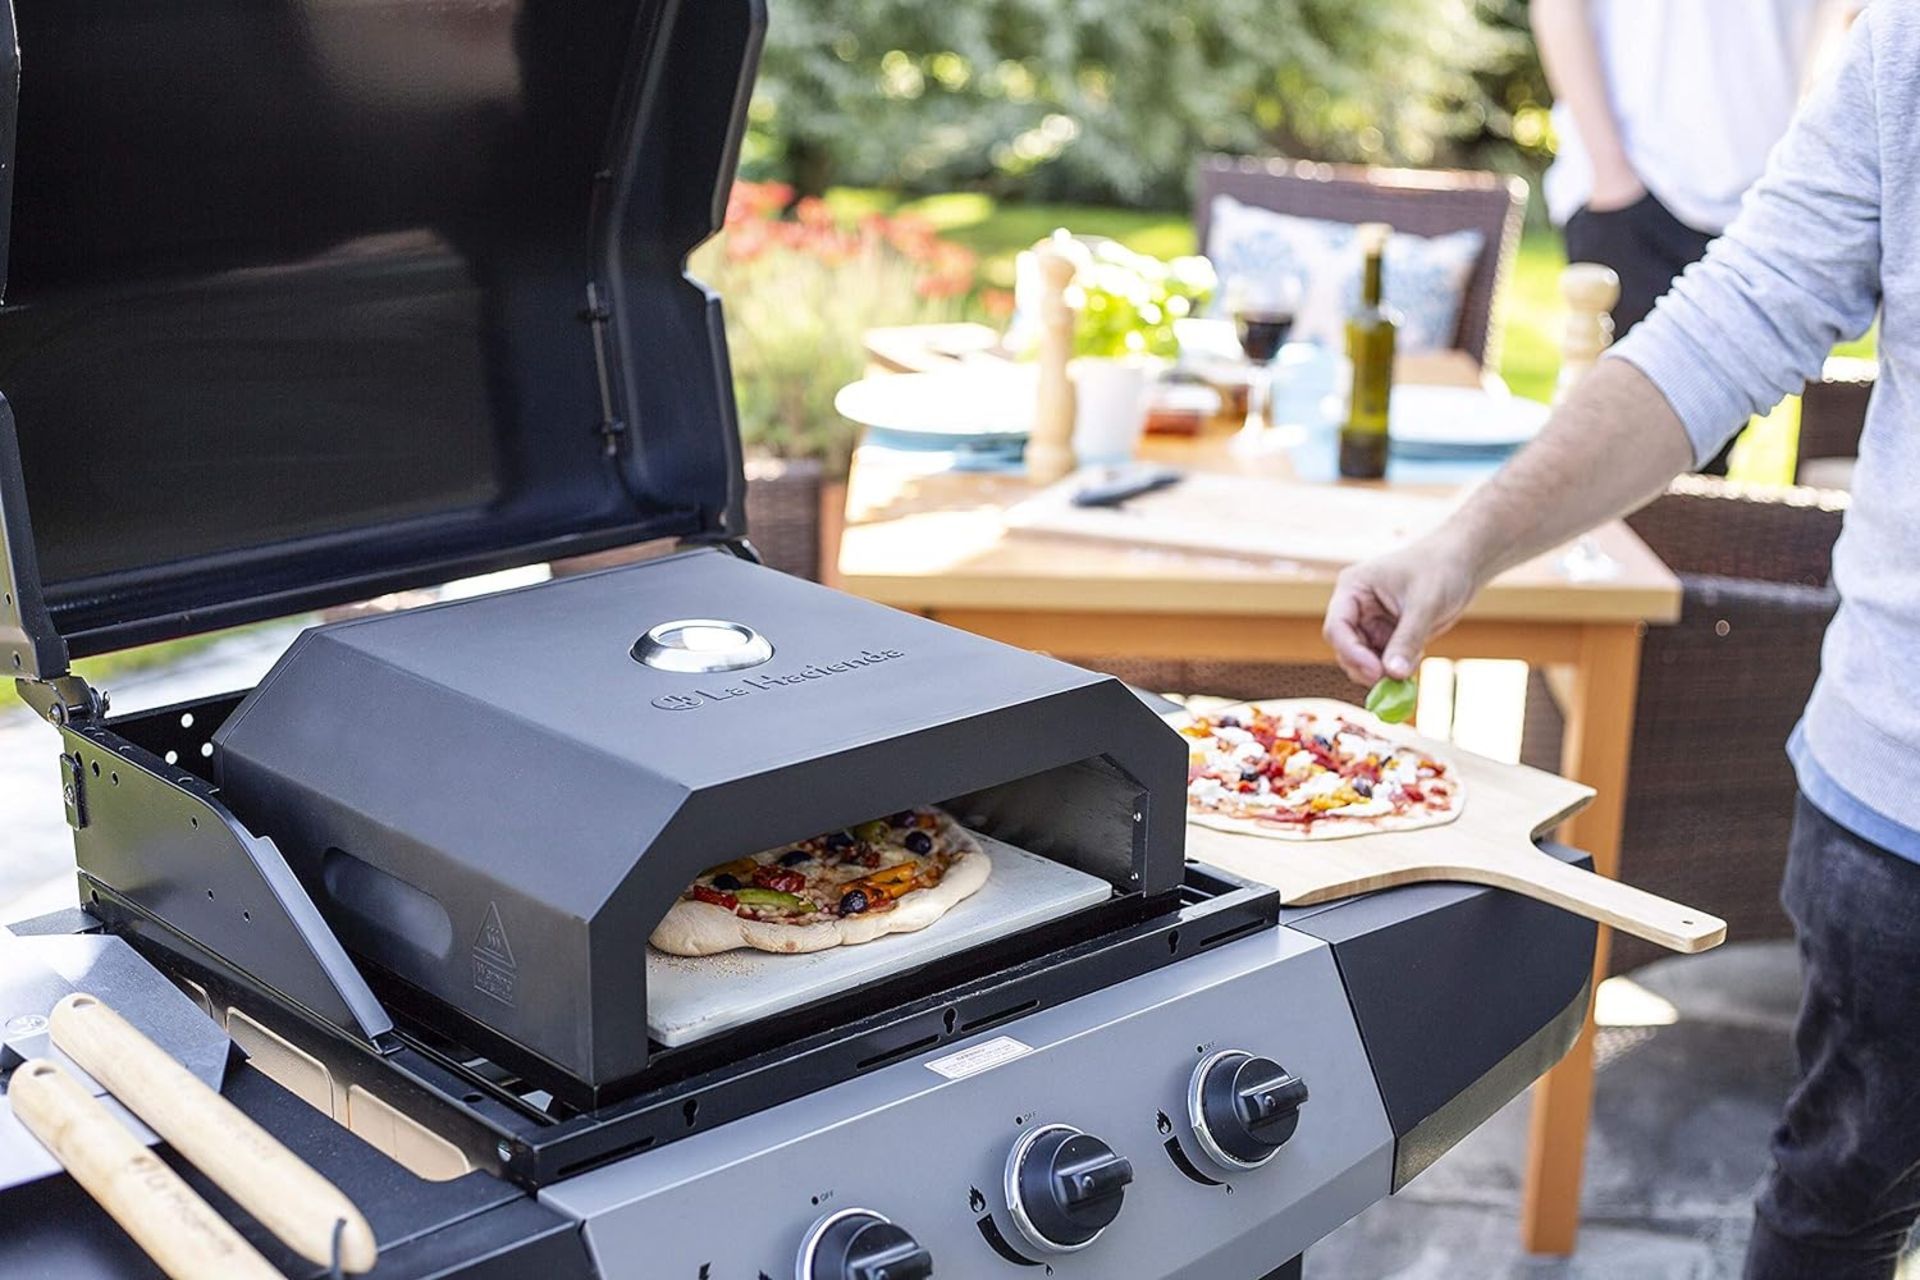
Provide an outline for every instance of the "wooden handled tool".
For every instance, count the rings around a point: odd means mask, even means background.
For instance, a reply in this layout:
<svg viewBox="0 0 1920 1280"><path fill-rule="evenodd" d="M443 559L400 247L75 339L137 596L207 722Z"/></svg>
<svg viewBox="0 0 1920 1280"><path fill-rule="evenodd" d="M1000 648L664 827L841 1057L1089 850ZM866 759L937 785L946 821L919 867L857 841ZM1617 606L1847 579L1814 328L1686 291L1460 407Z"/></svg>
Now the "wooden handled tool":
<svg viewBox="0 0 1920 1280"><path fill-rule="evenodd" d="M1566 863L1536 847L1535 840L1587 805L1594 793L1585 785L1523 766L1502 764L1396 728L1393 737L1415 742L1452 765L1463 788L1464 806L1456 821L1427 829L1370 833L1343 839L1294 842L1188 824L1188 856L1278 888L1287 905L1308 905L1398 885L1435 881L1455 881L1493 886L1524 894L1679 952L1694 953L1717 946L1726 936L1724 920ZM1296 699L1252 704L1277 714L1293 709L1364 717L1357 708L1330 700Z"/></svg>
<svg viewBox="0 0 1920 1280"><path fill-rule="evenodd" d="M283 1276L156 1155L135 1139L103 1106L53 1061L36 1057L14 1071L9 1091L13 1113L168 1276L178 1280L284 1280Z"/></svg>
<svg viewBox="0 0 1920 1280"><path fill-rule="evenodd" d="M341 1266L350 1273L368 1272L378 1259L375 1237L363 1215L344 1194L233 1105L186 1070L116 1012L93 996L78 992L56 1003L50 1019L53 1043L295 1252L320 1265L332 1264L337 1227Z"/></svg>

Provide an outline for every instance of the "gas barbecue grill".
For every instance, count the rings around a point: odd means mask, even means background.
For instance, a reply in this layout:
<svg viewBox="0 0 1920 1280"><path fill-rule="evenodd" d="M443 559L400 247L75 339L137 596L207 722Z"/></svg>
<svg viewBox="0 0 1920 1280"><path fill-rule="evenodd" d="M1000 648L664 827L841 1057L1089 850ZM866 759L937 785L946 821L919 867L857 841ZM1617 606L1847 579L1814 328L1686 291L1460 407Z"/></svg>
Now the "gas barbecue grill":
<svg viewBox="0 0 1920 1280"><path fill-rule="evenodd" d="M222 1091L360 1201L383 1244L377 1276L854 1280L1035 1275L1240 1280L1295 1274L1307 1246L1414 1175L1547 1068L1571 1042L1585 1009L1593 927L1517 896L1437 885L1284 912L1275 893L1183 859L1184 745L1150 705L1114 681L780 575L754 563L718 301L683 273L686 255L721 223L765 14L753 0L491 0L62 6L31 0L13 14L6 301L0 312L0 659L57 734L82 907L16 927L21 934L111 934L194 997L237 1044ZM697 871L716 862L923 803L941 803L979 834L996 867L987 888L925 932L810 956L660 957L645 938ZM668 548L645 563L308 630L254 690L118 717L73 658L640 541ZM0 1167L0 1274L157 1275L65 1177L11 1183ZM320 1275L246 1220L242 1228L290 1275Z"/></svg>

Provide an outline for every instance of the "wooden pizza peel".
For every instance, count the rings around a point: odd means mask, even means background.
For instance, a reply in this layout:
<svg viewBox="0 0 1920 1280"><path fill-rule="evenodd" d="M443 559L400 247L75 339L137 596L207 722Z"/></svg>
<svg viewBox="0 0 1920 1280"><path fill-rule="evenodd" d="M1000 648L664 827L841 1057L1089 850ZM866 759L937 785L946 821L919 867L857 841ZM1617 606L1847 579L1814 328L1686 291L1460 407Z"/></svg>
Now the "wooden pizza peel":
<svg viewBox="0 0 1920 1280"><path fill-rule="evenodd" d="M1726 924L1714 916L1563 862L1537 847L1535 841L1583 808L1595 795L1590 787L1529 767L1499 763L1390 725L1387 734L1418 745L1451 764L1462 784L1466 803L1458 819L1442 826L1315 841L1284 840L1227 832L1193 823L1187 825L1187 856L1277 888L1286 905L1310 905L1383 888L1430 881L1455 881L1509 889L1685 954L1707 950L1725 940ZM1280 699L1247 704L1274 713L1309 711L1372 719L1357 707L1329 699ZM1167 716L1175 726L1186 720L1185 712Z"/></svg>

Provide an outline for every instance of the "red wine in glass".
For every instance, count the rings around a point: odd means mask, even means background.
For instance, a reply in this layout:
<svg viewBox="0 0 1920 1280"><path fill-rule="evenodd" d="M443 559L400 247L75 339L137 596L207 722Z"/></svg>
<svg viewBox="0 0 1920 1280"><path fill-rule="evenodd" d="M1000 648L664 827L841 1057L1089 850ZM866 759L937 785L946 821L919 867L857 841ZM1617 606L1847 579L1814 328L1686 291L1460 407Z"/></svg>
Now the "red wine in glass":
<svg viewBox="0 0 1920 1280"><path fill-rule="evenodd" d="M1286 341L1295 319L1291 311L1242 309L1236 312L1234 317L1238 342L1246 359L1257 365L1265 365L1275 357Z"/></svg>

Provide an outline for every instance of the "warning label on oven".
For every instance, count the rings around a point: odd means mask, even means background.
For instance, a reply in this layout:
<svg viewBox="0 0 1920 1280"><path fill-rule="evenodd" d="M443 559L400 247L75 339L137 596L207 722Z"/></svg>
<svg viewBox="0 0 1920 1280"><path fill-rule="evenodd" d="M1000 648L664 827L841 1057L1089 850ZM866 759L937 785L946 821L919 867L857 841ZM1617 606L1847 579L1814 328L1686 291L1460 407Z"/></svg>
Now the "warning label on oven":
<svg viewBox="0 0 1920 1280"><path fill-rule="evenodd" d="M517 967L496 903L491 902L471 950L473 985L480 993L509 1006L514 1005Z"/></svg>
<svg viewBox="0 0 1920 1280"><path fill-rule="evenodd" d="M1034 1051L1032 1047L1010 1037L1001 1036L925 1063L930 1070L949 1079L962 1079L1022 1057Z"/></svg>

